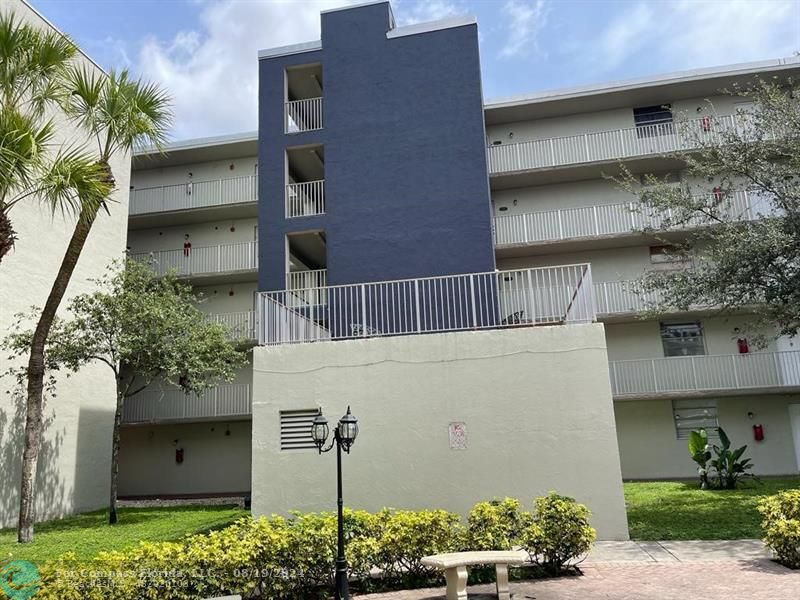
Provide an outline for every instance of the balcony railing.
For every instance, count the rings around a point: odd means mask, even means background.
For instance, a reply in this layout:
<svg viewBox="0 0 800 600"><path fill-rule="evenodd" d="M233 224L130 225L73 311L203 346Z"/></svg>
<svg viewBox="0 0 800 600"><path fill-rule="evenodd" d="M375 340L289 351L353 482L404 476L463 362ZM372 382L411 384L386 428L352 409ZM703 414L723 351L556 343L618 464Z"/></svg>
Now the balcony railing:
<svg viewBox="0 0 800 600"><path fill-rule="evenodd" d="M778 352L760 352L744 354L692 356L614 361L610 362L610 373L613 396L618 397L644 397L662 394L676 394L688 392L720 392L736 390L777 388L781 389L800 387L800 351L782 351Z"/></svg>
<svg viewBox="0 0 800 600"><path fill-rule="evenodd" d="M286 274L286 290L292 290L292 304L324 305L327 304L327 269L319 269L315 270L311 270L290 272Z"/></svg>
<svg viewBox="0 0 800 600"><path fill-rule="evenodd" d="M493 145L488 148L489 168L490 174L506 173L537 169L661 154L682 150L690 150L696 147L698 139L715 140L720 132L734 128L736 124L736 117L732 115L705 117L688 121L626 128L507 144Z"/></svg>
<svg viewBox="0 0 800 600"><path fill-rule="evenodd" d="M503 216L496 216L494 220L495 242L497 247L521 245L540 242L585 238L608 235L624 235L651 229L660 229L673 218L673 212L669 210L662 213L648 211L635 202L627 202L550 210ZM709 202L724 202L728 218L742 220L754 219L769 212L762 198L744 191L738 191L718 201L713 194L708 194ZM684 226L693 227L711 224L707 218L698 218Z"/></svg>
<svg viewBox="0 0 800 600"><path fill-rule="evenodd" d="M191 182L183 184L134 189L130 193L129 214L133 215L202 208L257 201L257 177L253 176L242 177Z"/></svg>
<svg viewBox="0 0 800 600"><path fill-rule="evenodd" d="M324 180L317 180L308 182L288 184L285 191L285 214L287 218L299 217L316 215L325 213L324 185Z"/></svg>
<svg viewBox="0 0 800 600"><path fill-rule="evenodd" d="M573 265L357 284L259 293L256 297L257 336L260 344L273 344L356 338L537 325L593 322L595 316L591 270L588 264ZM309 298L326 300L316 303L309 302Z"/></svg>
<svg viewBox="0 0 800 600"><path fill-rule="evenodd" d="M221 384L205 391L198 395L185 394L181 389L171 386L162 390L145 390L126 400L123 409L123 423L143 423L150 422L196 420L219 418L244 417L251 415L251 386L247 384Z"/></svg>
<svg viewBox="0 0 800 600"><path fill-rule="evenodd" d="M322 129L323 125L323 105L321 97L312 98L285 102L284 123L286 134Z"/></svg>
<svg viewBox="0 0 800 600"><path fill-rule="evenodd" d="M254 310L243 311L230 313L216 313L208 315L209 320L213 322L222 324L227 327L231 335L234 340L251 340L255 339L254 317Z"/></svg>
<svg viewBox="0 0 800 600"><path fill-rule="evenodd" d="M240 243L193 247L189 249L167 250L131 254L130 258L150 264L159 275L163 275L172 269L180 276L202 275L254 270L258 268L257 251L257 245L255 241Z"/></svg>
<svg viewBox="0 0 800 600"><path fill-rule="evenodd" d="M631 280L624 280L594 283L595 293L595 303L597 314L602 316L640 313L659 305L662 296L661 292L650 290L645 290L641 280L633 279Z"/></svg>

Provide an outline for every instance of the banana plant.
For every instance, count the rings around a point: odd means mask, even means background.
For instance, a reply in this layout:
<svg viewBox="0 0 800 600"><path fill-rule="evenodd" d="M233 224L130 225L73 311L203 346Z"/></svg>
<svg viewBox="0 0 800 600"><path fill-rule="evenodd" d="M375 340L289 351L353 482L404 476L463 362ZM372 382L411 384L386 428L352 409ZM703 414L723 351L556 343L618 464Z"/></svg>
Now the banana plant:
<svg viewBox="0 0 800 600"><path fill-rule="evenodd" d="M730 440L722 428L718 429L721 446L713 445L713 450L716 457L709 463L716 471L718 487L722 489L736 489L742 478L752 478L755 476L748 472L753 466L751 459L742 457L747 448L747 444L733 451L730 450L731 444Z"/></svg>
<svg viewBox="0 0 800 600"><path fill-rule="evenodd" d="M698 464L698 473L701 484L701 489L708 489L710 486L708 476L708 463L711 459L712 455L709 449L708 436L704 428L690 432L688 443L688 447L691 458Z"/></svg>

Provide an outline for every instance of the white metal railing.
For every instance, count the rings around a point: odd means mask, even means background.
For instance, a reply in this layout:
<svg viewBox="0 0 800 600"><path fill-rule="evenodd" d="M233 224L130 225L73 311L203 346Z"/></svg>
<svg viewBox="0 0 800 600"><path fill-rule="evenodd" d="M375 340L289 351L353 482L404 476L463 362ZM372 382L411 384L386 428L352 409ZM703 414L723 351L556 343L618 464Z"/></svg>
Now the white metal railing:
<svg viewBox="0 0 800 600"><path fill-rule="evenodd" d="M198 395L186 394L178 387L171 386L156 390L147 389L127 399L123 407L123 423L191 420L200 419L247 416L251 414L251 386L247 384L221 384L206 390Z"/></svg>
<svg viewBox="0 0 800 600"><path fill-rule="evenodd" d="M488 148L489 170L491 174L522 171L526 170L659 154L695 148L701 139L715 140L720 132L735 128L737 119L734 115L725 115L690 120L673 123L664 123L514 143L494 145Z"/></svg>
<svg viewBox="0 0 800 600"><path fill-rule="evenodd" d="M130 191L129 214L134 215L210 207L248 202L257 202L257 176L244 176L244 177L228 178L204 181L196 181L173 185L134 189Z"/></svg>
<svg viewBox="0 0 800 600"><path fill-rule="evenodd" d="M285 191L285 216L288 218L325 214L324 184L324 180L317 180L315 181L287 184Z"/></svg>
<svg viewBox="0 0 800 600"><path fill-rule="evenodd" d="M800 387L800 351L781 351L723 355L709 355L614 361L610 362L610 377L614 396L646 396L667 393L694 392L743 389Z"/></svg>
<svg viewBox="0 0 800 600"><path fill-rule="evenodd" d="M633 314L642 312L655 307L659 304L663 296L659 291L645 290L642 281L637 279L623 280L594 283L595 297L595 304L598 315Z"/></svg>
<svg viewBox="0 0 800 600"><path fill-rule="evenodd" d="M286 273L286 290L292 290L292 304L300 303L314 305L322 305L327 304L327 269L319 269L315 270L296 271Z"/></svg>
<svg viewBox="0 0 800 600"><path fill-rule="evenodd" d="M560 266L334 286L297 290L290 289L256 294L257 335L260 344L269 344L425 333L516 326L591 322L596 319L590 266L586 264ZM325 297L325 302L308 302Z"/></svg>
<svg viewBox="0 0 800 600"><path fill-rule="evenodd" d="M323 126L323 106L321 97L312 98L285 102L284 121L285 133L294 133L321 129Z"/></svg>
<svg viewBox="0 0 800 600"><path fill-rule="evenodd" d="M667 223L671 223L675 213L670 209L664 212L650 211L637 202L629 202L568 208L494 217L495 245L500 246L510 246L541 242L609 235L629 234L649 229L660 229ZM725 215L732 219L749 220L768 215L769 209L761 196L743 191L737 191L723 198L716 198L713 193L707 195L709 202L724 203ZM683 227L693 227L711 224L710 219L699 217Z"/></svg>
<svg viewBox="0 0 800 600"><path fill-rule="evenodd" d="M163 275L172 269L180 276L221 273L250 270L255 270L258 266L256 241L240 243L193 247L189 249L165 250L131 254L130 258L150 264L159 275Z"/></svg>
<svg viewBox="0 0 800 600"><path fill-rule="evenodd" d="M207 315L210 321L221 324L227 327L233 339L238 340L250 340L255 339L254 314L252 310L229 313L215 313Z"/></svg>

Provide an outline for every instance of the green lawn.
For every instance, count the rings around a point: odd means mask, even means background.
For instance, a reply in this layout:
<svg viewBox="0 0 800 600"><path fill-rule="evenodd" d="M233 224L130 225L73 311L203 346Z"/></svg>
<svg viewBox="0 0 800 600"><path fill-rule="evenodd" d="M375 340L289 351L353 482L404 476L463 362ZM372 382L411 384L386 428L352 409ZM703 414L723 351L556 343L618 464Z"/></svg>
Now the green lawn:
<svg viewBox="0 0 800 600"><path fill-rule="evenodd" d="M161 508L122 508L119 512L119 522L113 526L107 525L107 510L97 511L59 520L42 523L36 526L34 540L31 544L16 544L16 531L12 529L0 529L0 556L4 559L11 556L37 563L56 558L69 551L73 552L80 558L90 558L100 551L120 549L136 545L140 541L176 540L186 535L223 527L248 514L246 510L231 506L188 506Z"/></svg>
<svg viewBox="0 0 800 600"><path fill-rule="evenodd" d="M698 483L664 482L630 482L624 484L624 488L631 538L641 540L738 539L761 537L760 516L755 508L759 498L787 489L800 488L800 478L784 478L780 479L764 479L761 484L747 481L740 490L700 490Z"/></svg>

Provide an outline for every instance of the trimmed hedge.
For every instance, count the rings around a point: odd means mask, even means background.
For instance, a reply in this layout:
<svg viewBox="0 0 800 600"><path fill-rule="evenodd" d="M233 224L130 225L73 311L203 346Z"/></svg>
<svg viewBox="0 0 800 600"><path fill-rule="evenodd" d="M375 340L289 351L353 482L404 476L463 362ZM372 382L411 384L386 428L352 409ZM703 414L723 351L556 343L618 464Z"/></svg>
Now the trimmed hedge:
<svg viewBox="0 0 800 600"><path fill-rule="evenodd" d="M178 542L143 542L129 550L99 553L93 560L79 562L70 553L40 568L41 582L35 600L194 600L237 593L246 598L286 599L327 597L333 584L337 526L335 513L296 514L287 519L279 516L241 519L225 529L188 537ZM595 535L588 523L589 511L574 500L553 494L534 500L534 513L523 512L519 501L511 498L479 503L470 511L466 527L462 526L458 515L442 510L403 511L387 509L377 513L346 510L344 523L351 582L360 590L396 588L441 583L440 574L420 565L422 556L460 550L508 549L518 545L530 552L533 563L556 575L589 549Z"/></svg>
<svg viewBox="0 0 800 600"><path fill-rule="evenodd" d="M774 553L776 560L787 567L794 569L800 569L800 489L784 491L761 500L758 505L758 509L763 518L762 525L764 532L764 542Z"/></svg>

